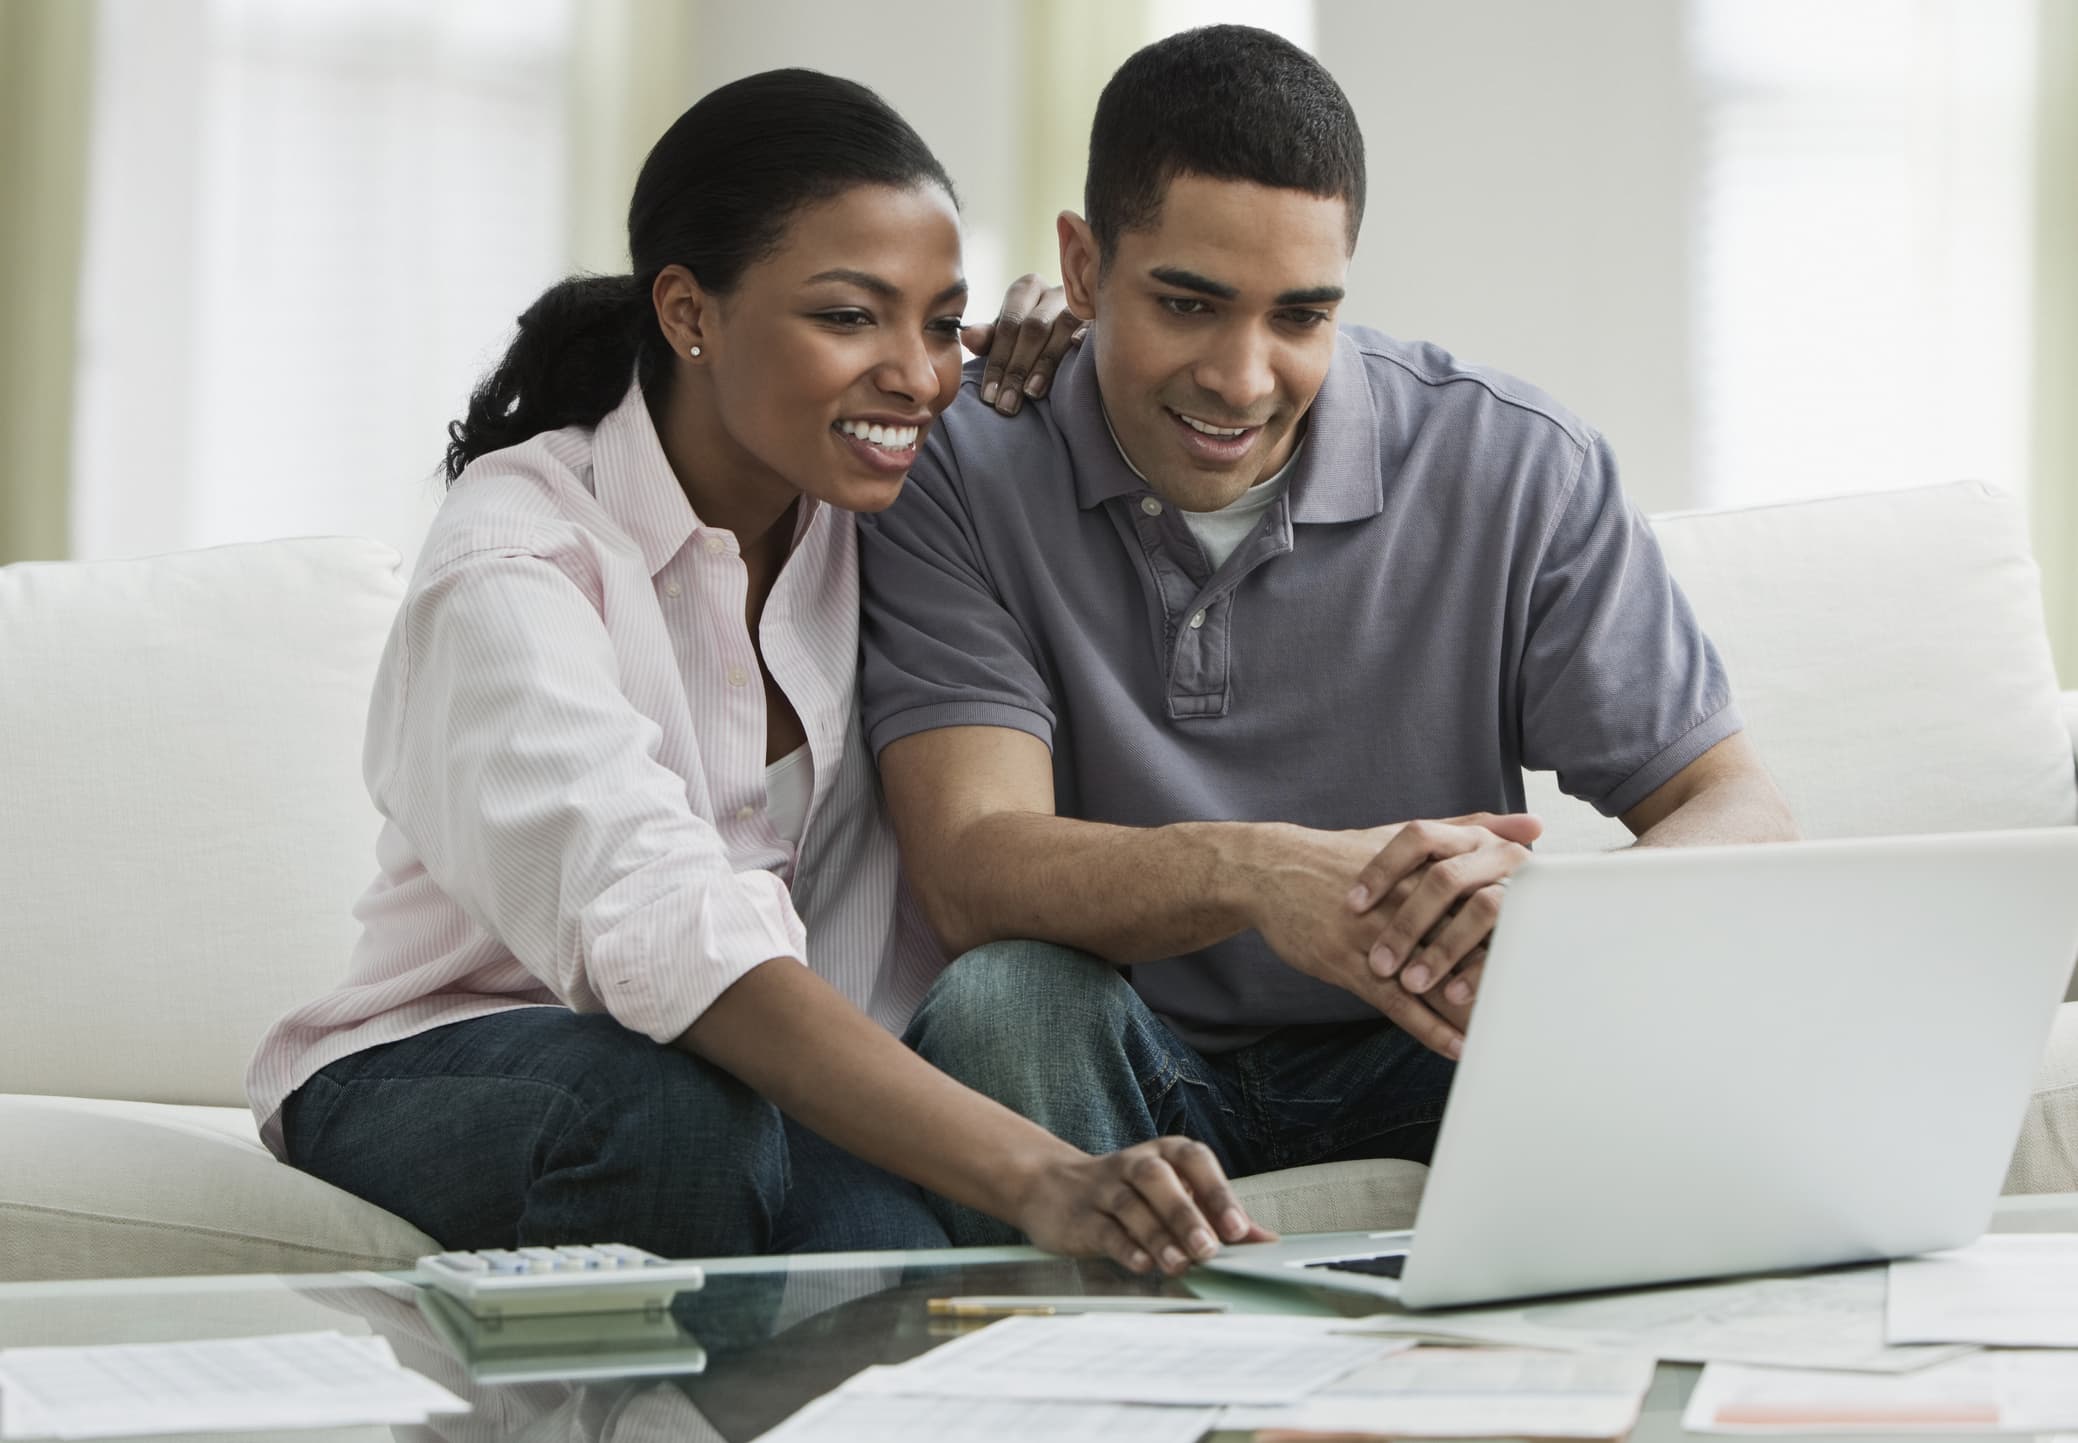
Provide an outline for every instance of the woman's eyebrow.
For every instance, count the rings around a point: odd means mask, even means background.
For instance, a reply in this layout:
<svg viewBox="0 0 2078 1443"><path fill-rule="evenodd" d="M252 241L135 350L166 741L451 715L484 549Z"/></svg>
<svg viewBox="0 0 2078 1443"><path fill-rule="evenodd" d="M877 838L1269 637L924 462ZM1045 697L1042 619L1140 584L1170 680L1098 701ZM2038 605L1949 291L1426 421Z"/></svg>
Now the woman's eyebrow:
<svg viewBox="0 0 2078 1443"><path fill-rule="evenodd" d="M833 268L810 276L804 284L812 284L834 281L854 284L882 298L897 299L902 293L899 287L889 280L871 273L847 268ZM967 294L969 287L964 277L950 285L931 299L930 304L934 306Z"/></svg>

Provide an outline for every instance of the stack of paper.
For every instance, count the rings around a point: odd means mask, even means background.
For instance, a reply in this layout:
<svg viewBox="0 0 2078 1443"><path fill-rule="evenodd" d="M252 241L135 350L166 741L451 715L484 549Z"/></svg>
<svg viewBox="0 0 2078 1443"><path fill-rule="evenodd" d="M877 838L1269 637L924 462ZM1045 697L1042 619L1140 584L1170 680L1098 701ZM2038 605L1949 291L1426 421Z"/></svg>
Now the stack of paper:
<svg viewBox="0 0 2078 1443"><path fill-rule="evenodd" d="M424 1377L400 1367L384 1339L320 1333L188 1342L0 1349L0 1439L85 1439L128 1435L389 1424L424 1424L432 1414L468 1412L468 1404Z"/></svg>
<svg viewBox="0 0 2078 1443"><path fill-rule="evenodd" d="M1981 1353L1911 1374L1891 1376L1712 1364L1698 1381L1682 1423L1687 1430L1728 1433L1779 1433L1997 1431L2033 1433L2078 1427L2078 1355L2066 1351Z"/></svg>
<svg viewBox="0 0 2078 1443"><path fill-rule="evenodd" d="M767 1435L763 1443L865 1443L927 1436L945 1443L1003 1443L1069 1437L1100 1443L1190 1443L1210 1429L1293 1429L1448 1437L1619 1437L1634 1425L1653 1372L1652 1359L1451 1348L1414 1349L1412 1341L1348 1333L1343 1319L1236 1316L1087 1316L1007 1319L901 1366L869 1369Z"/></svg>
<svg viewBox="0 0 2078 1443"><path fill-rule="evenodd" d="M1990 1235L1971 1247L1894 1262L1889 1269L1888 1331L1891 1342L1966 1342L1990 1345L2078 1348L2078 1236L2063 1234Z"/></svg>
<svg viewBox="0 0 2078 1443"><path fill-rule="evenodd" d="M1458 1347L1423 1347L1361 1368L1298 1404L1277 1408L1230 1408L1221 1419L1221 1428L1430 1438L1511 1437L1613 1439L1627 1435L1635 1425L1657 1364L1649 1357Z"/></svg>

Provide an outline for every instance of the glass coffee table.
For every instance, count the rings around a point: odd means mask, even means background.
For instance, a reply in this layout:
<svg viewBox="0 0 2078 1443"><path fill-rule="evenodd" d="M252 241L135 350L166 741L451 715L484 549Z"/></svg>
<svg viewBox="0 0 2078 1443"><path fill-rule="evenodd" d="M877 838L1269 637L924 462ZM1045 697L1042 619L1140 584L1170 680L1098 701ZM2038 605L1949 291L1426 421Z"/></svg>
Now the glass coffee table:
<svg viewBox="0 0 2078 1443"><path fill-rule="evenodd" d="M295 1432L282 1437L363 1442L447 1439L579 1443L597 1439L674 1439L747 1443L867 1366L906 1360L979 1325L932 1317L930 1299L966 1295L1191 1295L1188 1283L1132 1278L1107 1263L1070 1261L1022 1248L720 1260L710 1264L704 1288L681 1296L668 1315L485 1329L428 1301L409 1273L359 1273L0 1284L0 1347L179 1340L322 1331L385 1337L401 1362L469 1401L474 1411L419 1426ZM1662 1364L1632 1438L1644 1443L1684 1436L1678 1421L1699 1368ZM1388 1306L1360 1296L1266 1286L1256 1292L1221 1292L1236 1308L1355 1316ZM2078 1231L2078 1195L2002 1199L1993 1227L2001 1231Z"/></svg>

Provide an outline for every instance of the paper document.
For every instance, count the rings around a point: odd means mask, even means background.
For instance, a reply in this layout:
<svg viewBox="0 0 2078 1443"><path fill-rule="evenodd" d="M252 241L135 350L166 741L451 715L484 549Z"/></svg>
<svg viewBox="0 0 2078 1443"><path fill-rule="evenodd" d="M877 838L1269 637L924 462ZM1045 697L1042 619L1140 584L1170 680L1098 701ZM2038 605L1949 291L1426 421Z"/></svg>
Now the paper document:
<svg viewBox="0 0 2078 1443"><path fill-rule="evenodd" d="M1634 1427L1656 1366L1653 1358L1486 1348L1427 1347L1385 1358L1346 1376L1299 1403L1276 1408L1229 1408L1218 1425L1231 1431L1268 1429L1439 1438L1470 1437L1619 1438Z"/></svg>
<svg viewBox="0 0 2078 1443"><path fill-rule="evenodd" d="M1290 1403L1355 1369L1410 1344L1331 1330L1326 1320L1220 1315L1093 1316L1019 1317L999 1321L909 1362L864 1373L845 1385L845 1391L969 1398L1100 1401L1180 1405Z"/></svg>
<svg viewBox="0 0 2078 1443"><path fill-rule="evenodd" d="M1948 1342L2014 1346L2078 1347L2078 1234L2004 1234L1988 1236L1970 1247L1892 1262L1889 1273L1888 1338L1893 1343Z"/></svg>
<svg viewBox="0 0 2078 1443"><path fill-rule="evenodd" d="M1682 1423L1687 1430L1726 1433L1807 1433L2000 1431L2029 1433L2078 1427L2078 1353L2048 1352L1984 1352L1910 1374L1893 1376L1713 1364L1706 1369L1693 1392Z"/></svg>
<svg viewBox="0 0 2078 1443"><path fill-rule="evenodd" d="M1343 1327L1385 1333L1555 1349L1650 1355L1669 1362L1719 1362L1891 1372L1909 1371L1971 1352L1969 1347L1888 1347L1885 1332L1886 1269L1880 1266L1649 1289L1506 1307L1383 1313L1347 1320Z"/></svg>
<svg viewBox="0 0 2078 1443"><path fill-rule="evenodd" d="M938 1443L1056 1443L1067 1438L1083 1443L1193 1443L1217 1425L1218 1409L1088 1402L1046 1402L882 1395L867 1389L843 1390L820 1398L762 1437L758 1443L910 1443L923 1438Z"/></svg>
<svg viewBox="0 0 2078 1443"><path fill-rule="evenodd" d="M424 1422L434 1413L469 1412L469 1405L429 1380L400 1367L385 1340L331 1332L190 1342L0 1349L0 1438L91 1438L130 1435Z"/></svg>

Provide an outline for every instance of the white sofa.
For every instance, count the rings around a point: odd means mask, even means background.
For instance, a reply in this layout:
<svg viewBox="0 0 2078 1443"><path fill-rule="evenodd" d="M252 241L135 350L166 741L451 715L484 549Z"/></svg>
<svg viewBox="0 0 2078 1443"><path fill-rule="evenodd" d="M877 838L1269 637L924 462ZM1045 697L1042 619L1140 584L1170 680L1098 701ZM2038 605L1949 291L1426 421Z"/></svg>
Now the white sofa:
<svg viewBox="0 0 2078 1443"><path fill-rule="evenodd" d="M355 935L348 909L370 875L376 822L358 778L361 735L371 674L402 590L395 555L369 541L305 539L115 562L23 565L0 569L0 1215L0 1280L404 1265L434 1244L400 1219L277 1163L260 1148L240 1091L242 1068L265 1025L336 977ZM2078 697L2057 692L2019 506L1975 484L1657 520L1671 562L1726 657L1753 735L1812 836L2066 825L2078 820ZM1263 1219L1288 1230L1404 1223L1425 1175L1411 1163L1359 1163L1293 1170L1244 1184ZM2064 1006L2007 1184L2010 1192L2078 1188L2078 1006ZM1610 846L1625 834L1534 778L1531 803L1550 820L1550 848Z"/></svg>

